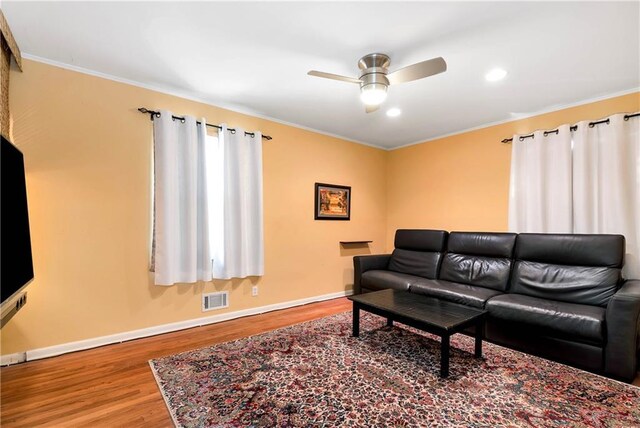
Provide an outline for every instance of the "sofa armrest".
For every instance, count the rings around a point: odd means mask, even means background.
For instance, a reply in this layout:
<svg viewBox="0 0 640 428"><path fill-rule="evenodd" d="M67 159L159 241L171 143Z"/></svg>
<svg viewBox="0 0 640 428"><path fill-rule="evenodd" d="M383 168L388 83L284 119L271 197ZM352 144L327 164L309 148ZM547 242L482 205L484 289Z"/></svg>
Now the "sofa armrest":
<svg viewBox="0 0 640 428"><path fill-rule="evenodd" d="M607 343L605 350L605 360L604 373L610 376L628 381L632 381L636 375L638 339L640 324L640 280L627 280L609 301L606 311Z"/></svg>
<svg viewBox="0 0 640 428"><path fill-rule="evenodd" d="M354 267L354 294L361 294L361 275L368 270L386 270L391 256L389 253L384 255L379 255L357 256L353 257Z"/></svg>

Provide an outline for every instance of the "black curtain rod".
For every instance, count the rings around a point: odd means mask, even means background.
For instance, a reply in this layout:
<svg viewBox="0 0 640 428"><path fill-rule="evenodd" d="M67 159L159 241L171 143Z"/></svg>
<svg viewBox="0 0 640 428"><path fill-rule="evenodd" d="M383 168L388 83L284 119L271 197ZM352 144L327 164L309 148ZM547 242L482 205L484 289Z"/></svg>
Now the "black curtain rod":
<svg viewBox="0 0 640 428"><path fill-rule="evenodd" d="M597 125L605 123L608 124L610 123L610 119L606 119L603 120L591 122L587 125L591 128ZM627 121L631 118L640 116L640 113L635 113L633 114L625 115L623 120ZM532 134L520 136L518 140L522 141L528 138L533 138L535 133L530 133ZM544 131L543 135L546 136L550 134L558 134L559 130L555 129L550 131ZM510 138L504 139L501 142L506 144L512 142L514 138ZM570 127L570 131L576 131L578 127L574 125Z"/></svg>
<svg viewBox="0 0 640 428"><path fill-rule="evenodd" d="M149 114L152 121L153 121L154 117L160 117L161 113L160 112L147 109L147 108L142 107L137 110L144 114ZM223 127L216 125L206 123L206 126L216 128L220 130ZM184 121L184 117L176 116L172 116L173 119ZM262 135L262 138L266 140L272 140L272 137L267 135ZM255 133L245 131L245 135L249 135L254 138ZM227 128L231 133L235 133L237 131L232 128ZM202 123L200 121L196 121L197 125Z"/></svg>

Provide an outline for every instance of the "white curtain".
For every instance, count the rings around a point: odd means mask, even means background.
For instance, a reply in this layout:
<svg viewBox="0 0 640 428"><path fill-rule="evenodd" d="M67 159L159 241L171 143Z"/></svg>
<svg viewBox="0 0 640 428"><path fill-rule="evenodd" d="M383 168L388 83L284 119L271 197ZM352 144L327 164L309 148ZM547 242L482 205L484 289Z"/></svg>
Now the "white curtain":
<svg viewBox="0 0 640 428"><path fill-rule="evenodd" d="M184 120L172 119L172 112L162 110L160 117L154 118L154 174L155 178L154 227L154 247L153 262L155 274L155 285L171 285L177 283L192 283L198 281L208 281L212 279L209 239L209 219L207 197L207 183L205 171L205 151L206 128L204 119L200 119L202 124L198 125L195 118L187 116Z"/></svg>
<svg viewBox="0 0 640 428"><path fill-rule="evenodd" d="M624 277L640 279L640 118L624 119L625 114L617 114L608 118L609 122L590 127L588 121L578 123L574 133L573 166L574 194L574 232L579 233L602 233L623 234L626 239L626 251Z"/></svg>
<svg viewBox="0 0 640 428"><path fill-rule="evenodd" d="M217 140L212 145L208 154L209 162L209 183L212 188L210 205L212 224L211 242L213 261L213 276L218 279L241 278L252 276L260 276L264 274L263 209L262 156L261 134L257 132L245 135L245 130L238 128L233 133L223 124Z"/></svg>
<svg viewBox="0 0 640 428"><path fill-rule="evenodd" d="M517 232L572 233L572 179L571 134L569 125L562 125L557 132L536 131L532 137L513 135L509 205L509 231Z"/></svg>

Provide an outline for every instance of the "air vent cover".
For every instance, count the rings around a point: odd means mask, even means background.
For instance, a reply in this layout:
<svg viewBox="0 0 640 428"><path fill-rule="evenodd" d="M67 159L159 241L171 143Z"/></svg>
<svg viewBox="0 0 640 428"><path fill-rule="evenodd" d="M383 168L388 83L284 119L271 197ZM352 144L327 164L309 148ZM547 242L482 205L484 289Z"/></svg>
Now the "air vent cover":
<svg viewBox="0 0 640 428"><path fill-rule="evenodd" d="M228 307L228 291L224 291L222 292L218 292L203 294L202 297L202 312L207 311L224 308Z"/></svg>

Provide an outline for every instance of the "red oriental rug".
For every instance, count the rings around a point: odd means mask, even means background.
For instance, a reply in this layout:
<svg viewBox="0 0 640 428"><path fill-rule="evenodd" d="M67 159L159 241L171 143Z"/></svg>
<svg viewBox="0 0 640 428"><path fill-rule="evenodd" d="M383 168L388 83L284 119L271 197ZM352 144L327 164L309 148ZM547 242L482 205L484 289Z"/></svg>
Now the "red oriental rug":
<svg viewBox="0 0 640 428"><path fill-rule="evenodd" d="M206 348L153 360L150 364L176 426L192 427L225 426L300 426L403 427L430 426L623 427L640 426L640 388L488 343L484 343L484 360L473 359L473 338L457 334L451 338L450 378L439 378L439 338L401 325L386 328L385 319L362 312L359 338L351 338L351 313L345 313Z"/></svg>

